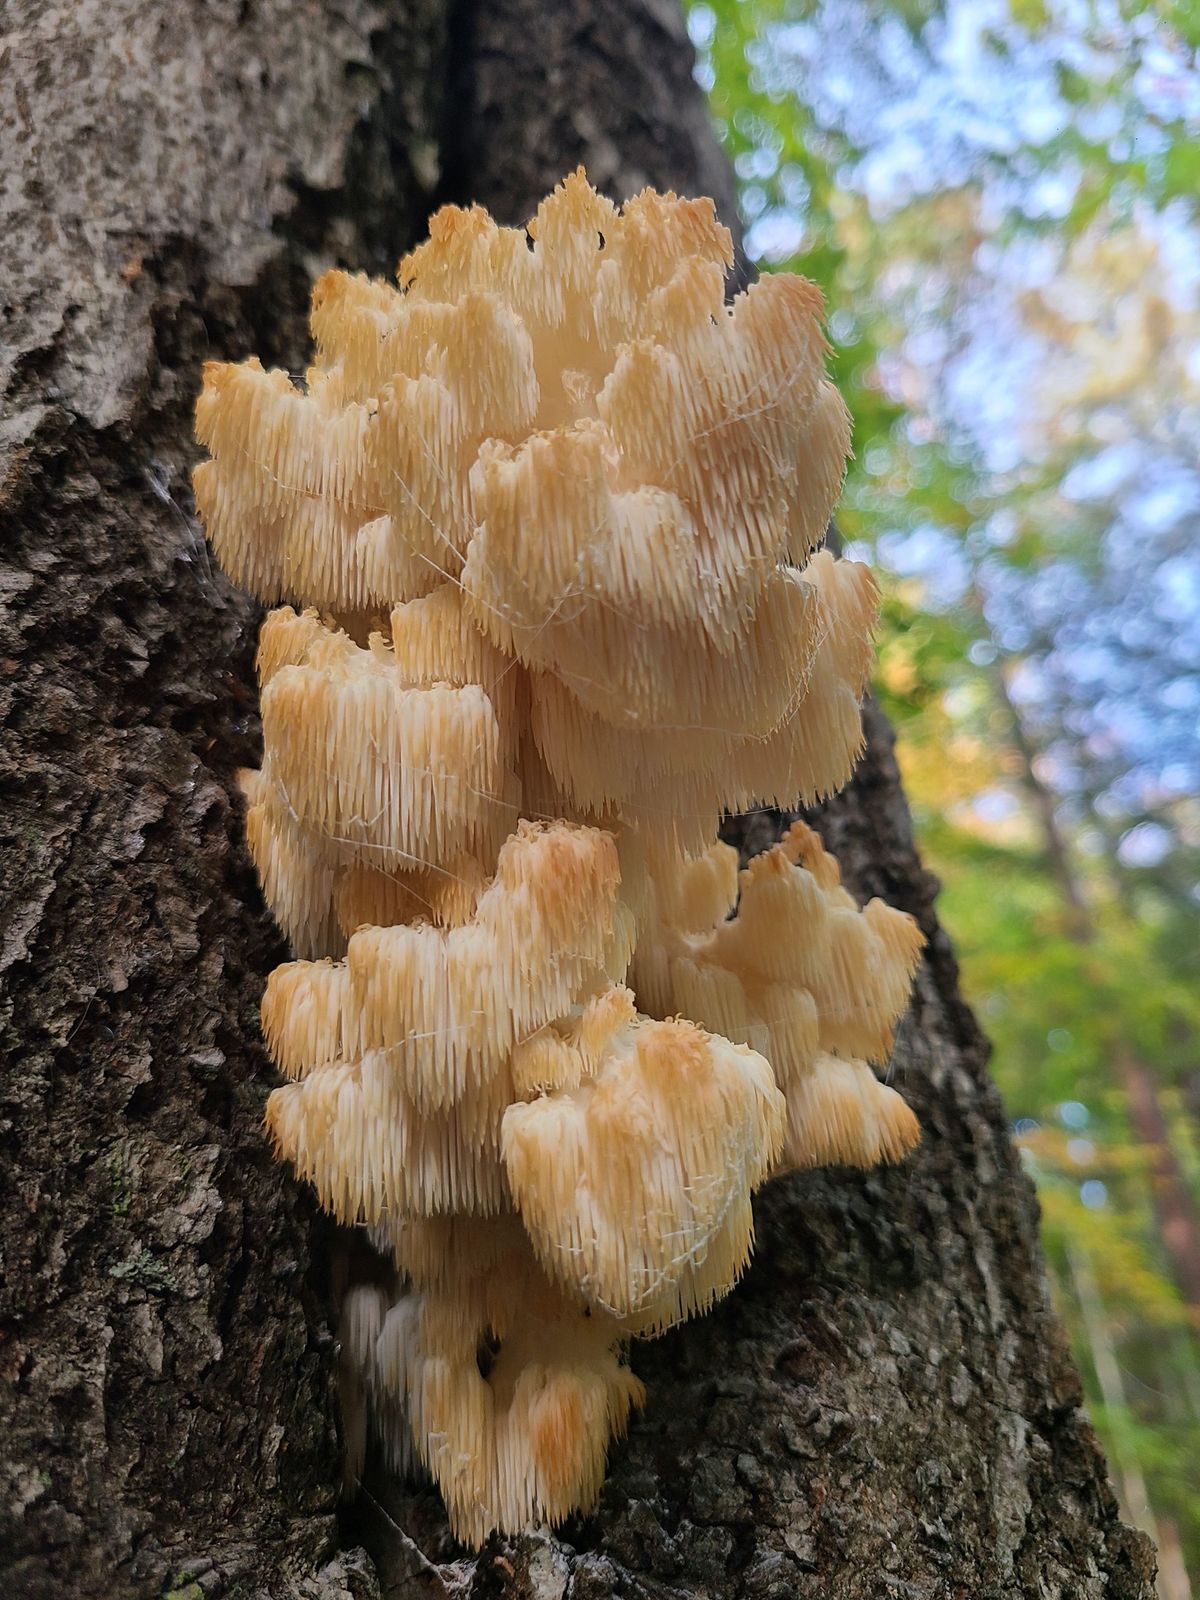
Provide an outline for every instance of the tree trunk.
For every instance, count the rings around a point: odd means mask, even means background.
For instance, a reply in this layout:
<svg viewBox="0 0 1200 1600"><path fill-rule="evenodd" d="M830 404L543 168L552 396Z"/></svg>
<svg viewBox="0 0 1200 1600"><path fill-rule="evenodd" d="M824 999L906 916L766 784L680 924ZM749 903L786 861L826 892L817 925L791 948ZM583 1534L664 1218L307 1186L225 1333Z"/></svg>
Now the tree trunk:
<svg viewBox="0 0 1200 1600"><path fill-rule="evenodd" d="M1110 1323L1090 1257L1086 1251L1068 1245L1067 1256L1070 1283L1079 1311L1097 1381L1105 1408L1116 1418L1130 1409L1118 1355L1112 1340ZM1155 1514L1137 1456L1130 1446L1118 1444L1112 1448L1112 1457L1121 1491L1122 1511L1160 1547L1161 1541ZM1165 1600L1177 1600L1175 1593L1163 1584L1163 1573L1160 1566L1159 1589ZM1190 1600L1190 1590L1185 1592L1183 1600Z"/></svg>
<svg viewBox="0 0 1200 1600"><path fill-rule="evenodd" d="M894 1068L926 1131L918 1156L891 1173L792 1176L762 1195L754 1270L717 1313L634 1352L650 1400L628 1443L616 1449L601 1510L558 1536L493 1543L476 1562L449 1544L435 1495L374 1485L339 1529L330 1267L335 1233L265 1148L258 1123L272 1075L255 1028L264 975L283 954L242 851L231 774L254 755L253 608L210 564L190 506L191 414L202 359L247 355L302 367L307 283L331 261L384 272L442 199L478 199L512 223L576 162L617 195L646 183L714 194L729 218L732 184L711 137L675 0L309 0L14 0L1 80L0 155L10 202L1 241L8 388L4 420L0 769L6 821L0 925L3 1205L0 1209L0 1592L14 1600L161 1594L365 1597L382 1593L564 1596L1149 1596L1153 1561L1147 1541L1122 1526L1043 1286L1034 1198L1015 1158L913 841L884 723L869 713L870 745L853 787L818 819L857 893L880 893L920 917L930 944Z"/></svg>

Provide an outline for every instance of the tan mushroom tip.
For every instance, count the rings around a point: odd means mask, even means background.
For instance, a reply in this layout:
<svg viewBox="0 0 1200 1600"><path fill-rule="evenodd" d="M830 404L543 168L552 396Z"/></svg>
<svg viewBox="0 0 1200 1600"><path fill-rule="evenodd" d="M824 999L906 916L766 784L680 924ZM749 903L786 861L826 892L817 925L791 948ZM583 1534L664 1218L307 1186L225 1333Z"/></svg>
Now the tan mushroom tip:
<svg viewBox="0 0 1200 1600"><path fill-rule="evenodd" d="M632 1014L632 997L610 1014L611 1031L590 1074L579 1084L509 1108L504 1117L502 1143L510 1189L539 1259L551 1277L618 1320L664 1327L707 1306L730 1288L749 1257L753 1234L749 1195L764 1181L782 1146L786 1106L766 1060L744 1046L735 1046L683 1020L655 1021Z"/></svg>
<svg viewBox="0 0 1200 1600"><path fill-rule="evenodd" d="M921 1140L920 1126L913 1111L896 1091L879 1081L866 1063L820 1055L811 1071L788 1095L788 1129L783 1158L784 1166L800 1168L833 1165L867 1168L902 1160Z"/></svg>
<svg viewBox="0 0 1200 1600"><path fill-rule="evenodd" d="M803 279L776 273L725 303L734 243L710 200L644 191L617 207L576 170L542 201L526 229L502 228L480 207L442 207L391 283L331 270L311 290L312 362L302 381L253 359L205 364L195 429L209 456L194 471L197 510L230 577L271 606L258 642L263 764L240 774L248 845L267 900L296 957L268 980L261 1027L284 1082L266 1104L267 1136L329 1211L391 1255L394 1283L351 1289L341 1324L348 1483L358 1479L371 1438L396 1472L419 1463L439 1484L454 1532L471 1545L594 1505L610 1445L643 1397L624 1347L705 1310L739 1279L754 1248L752 1193L780 1167L897 1161L918 1139L915 1117L871 1067L887 1061L921 946L915 923L878 900L860 910L828 852L803 824L747 868L713 839L723 812L814 802L846 782L859 749L878 595L867 569L820 550L849 454L849 417L826 373L821 294Z"/></svg>

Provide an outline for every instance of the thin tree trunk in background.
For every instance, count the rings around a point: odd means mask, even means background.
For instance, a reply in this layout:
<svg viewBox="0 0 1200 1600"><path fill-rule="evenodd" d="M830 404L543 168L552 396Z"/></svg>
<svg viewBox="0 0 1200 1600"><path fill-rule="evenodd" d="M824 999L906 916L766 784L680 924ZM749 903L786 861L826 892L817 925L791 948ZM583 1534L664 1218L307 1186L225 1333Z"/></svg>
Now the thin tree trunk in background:
<svg viewBox="0 0 1200 1600"><path fill-rule="evenodd" d="M1068 1247L1067 1255L1071 1281L1104 1405L1113 1416L1129 1414L1130 1409L1118 1360L1109 1332L1108 1317L1090 1260L1083 1251ZM1157 1586L1161 1600L1190 1600L1191 1590L1185 1574L1183 1588L1177 1584L1161 1559L1162 1542L1161 1532L1136 1455L1121 1448L1113 1456L1124 1513L1153 1540L1160 1553L1160 1567Z"/></svg>
<svg viewBox="0 0 1200 1600"><path fill-rule="evenodd" d="M1191 1600L1193 1593L1176 1524L1170 1517L1163 1516L1158 1520L1159 1590L1166 1600Z"/></svg>
<svg viewBox="0 0 1200 1600"><path fill-rule="evenodd" d="M1127 1098L1131 1123L1148 1156L1150 1184L1161 1237L1171 1263L1178 1286L1200 1327L1200 1218L1191 1191L1171 1144L1170 1129L1158 1095L1158 1085L1151 1069L1123 1044L1115 1051L1115 1064Z"/></svg>
<svg viewBox="0 0 1200 1600"><path fill-rule="evenodd" d="M1118 1039L1113 1047L1112 1068L1125 1094L1130 1124L1146 1156L1149 1183L1158 1233L1175 1282L1200 1330L1200 1212L1171 1143L1170 1128L1160 1102L1155 1075L1126 1040ZM1067 935L1082 947L1095 943L1095 925L1092 910L1074 867L1069 845L1058 823L1053 797L1036 773L1037 747L1011 694L1005 670L999 669L992 675L1011 727L1014 747L1021 762L1021 780L1031 799L1043 833L1044 855L1063 896Z"/></svg>
<svg viewBox="0 0 1200 1600"><path fill-rule="evenodd" d="M3 490L0 782L13 837L0 855L4 1049L0 1315L0 1594L20 1600L161 1595L335 1598L385 1595L746 1597L1046 1597L1148 1600L1154 1563L1147 1541L1122 1525L1045 1290L1032 1192L1020 1169L914 845L884 722L868 712L869 747L853 787L818 818L856 893L880 893L919 916L930 943L892 1074L921 1116L926 1140L916 1157L894 1172L792 1176L762 1195L754 1269L718 1312L634 1353L650 1399L628 1442L615 1450L600 1511L560 1533L491 1544L477 1560L450 1545L436 1495L376 1482L339 1532L329 1227L264 1146L259 1121L271 1074L255 1030L258 994L282 947L261 907L242 847L231 774L254 755L253 608L210 566L190 509L191 411L203 359L247 355L302 368L308 281L331 262L382 272L421 234L434 201L478 199L514 223L577 161L618 196L646 183L712 194L732 221L732 182L710 132L675 0L338 0L15 1L0 86L0 159L18 205L0 233L9 374Z"/></svg>
<svg viewBox="0 0 1200 1600"><path fill-rule="evenodd" d="M1183 1103L1197 1129L1200 1130L1200 1067L1193 1067L1185 1076L1182 1087Z"/></svg>
<svg viewBox="0 0 1200 1600"><path fill-rule="evenodd" d="M1083 945L1094 939L1093 919L1073 865L1069 844L1058 823L1055 798L1037 773L1038 751L1011 692L1007 668L1001 664L992 675L994 685L1007 717L1014 747L1021 764L1020 779L1032 803L1042 835L1044 856L1063 899L1070 936Z"/></svg>

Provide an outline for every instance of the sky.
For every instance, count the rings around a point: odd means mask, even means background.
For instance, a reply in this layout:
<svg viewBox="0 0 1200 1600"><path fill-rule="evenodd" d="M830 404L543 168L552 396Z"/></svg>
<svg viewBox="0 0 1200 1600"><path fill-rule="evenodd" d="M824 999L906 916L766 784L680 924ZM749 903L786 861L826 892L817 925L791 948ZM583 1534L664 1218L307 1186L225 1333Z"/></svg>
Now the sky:
<svg viewBox="0 0 1200 1600"><path fill-rule="evenodd" d="M1121 850L1134 863L1163 850L1163 825L1146 820L1200 789L1200 229L1195 206L1160 182L1189 123L1200 141L1200 75L1194 50L1172 37L1149 8L1129 15L1109 0L1032 0L1016 16L1008 0L949 0L916 32L901 20L901 8L854 0L821 0L763 31L752 50L758 81L772 95L802 94L818 125L849 150L838 183L862 196L881 229L915 202L956 189L971 194L974 252L941 273L927 261L889 267L876 287L899 308L905 332L878 364L884 388L907 406L910 436L948 440L974 465L979 517L968 549L957 530L883 519L873 556L898 576L922 581L927 605L953 608L975 582L997 647L1021 661L1015 691L1031 717L1054 727L1044 775L1065 800L1098 783L1100 811L1129 824ZM804 254L808 194L802 173L778 175L775 152L763 146L739 160L749 253L766 264ZM1018 502L1045 522L1050 555L1031 573L1006 560ZM1117 171L1108 205L1084 232L1062 226L1099 164ZM702 58L716 19L703 3L690 9L690 27ZM1145 183L1122 183L1121 164L1144 163ZM836 342L846 309L833 305L829 328Z"/></svg>

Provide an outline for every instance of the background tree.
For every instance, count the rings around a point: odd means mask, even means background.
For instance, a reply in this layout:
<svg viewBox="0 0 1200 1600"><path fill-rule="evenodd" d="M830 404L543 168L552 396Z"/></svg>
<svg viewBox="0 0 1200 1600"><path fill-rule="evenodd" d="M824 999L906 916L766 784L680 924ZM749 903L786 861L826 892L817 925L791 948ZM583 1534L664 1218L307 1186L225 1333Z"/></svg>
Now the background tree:
<svg viewBox="0 0 1200 1600"><path fill-rule="evenodd" d="M713 194L732 219L732 187L709 129L680 16L666 0L310 5L113 0L108 5L18 6L6 48L0 139L10 205L2 242L6 367L0 770L7 823L1 950L4 1031L0 1441L2 1589L13 1596L490 1594L759 1596L916 1594L1146 1596L1153 1566L1148 1543L1122 1526L1044 1288L1032 1196L984 1069L986 1046L957 993L955 961L931 911L935 882L919 865L883 719L869 709L870 746L851 790L816 818L858 895L880 893L920 917L930 943L894 1068L926 1131L920 1154L896 1172L789 1177L762 1197L758 1257L746 1282L716 1314L634 1354L653 1398L613 1466L600 1512L561 1534L490 1545L476 1562L449 1545L436 1496L374 1482L339 1531L331 1269L343 1245L265 1149L258 1126L270 1074L255 1035L258 994L281 944L258 904L229 794L256 737L251 668L254 609L211 568L190 506L191 410L203 358L248 354L302 367L307 284L328 263L387 271L439 201L478 199L514 223L576 162L618 196L648 183Z"/></svg>
<svg viewBox="0 0 1200 1600"><path fill-rule="evenodd" d="M1185 1600L1200 1577L1200 1514L1187 1467L1200 1447L1196 1375L1200 1194L1195 1121L1200 741L1200 408L1200 228L1196 214L1197 14L1193 4L938 1L914 7L903 0L697 0L688 13L716 110L741 181L750 253L768 264L811 263L829 292L837 359L855 411L857 455L838 520L891 576L880 678L924 849L947 882L942 911L965 960L968 995L983 1007L997 1044L994 1068L1040 1191L1055 1283L1129 1515L1161 1542L1161 1594Z"/></svg>

